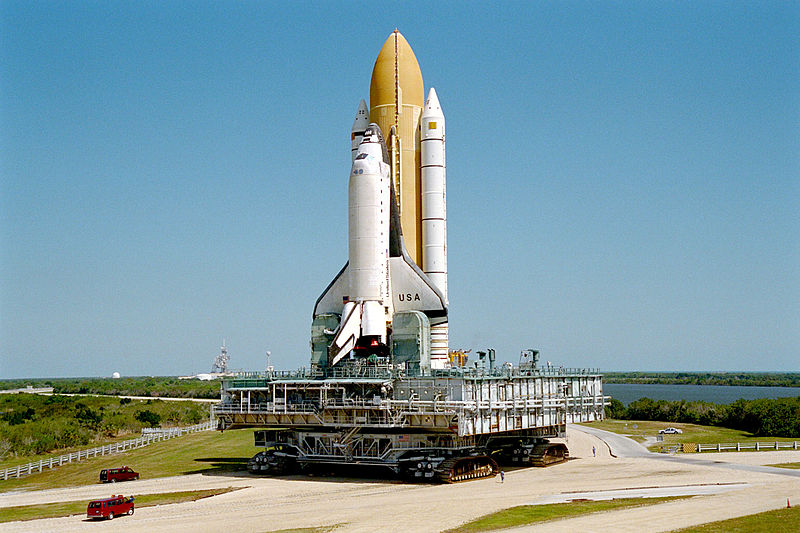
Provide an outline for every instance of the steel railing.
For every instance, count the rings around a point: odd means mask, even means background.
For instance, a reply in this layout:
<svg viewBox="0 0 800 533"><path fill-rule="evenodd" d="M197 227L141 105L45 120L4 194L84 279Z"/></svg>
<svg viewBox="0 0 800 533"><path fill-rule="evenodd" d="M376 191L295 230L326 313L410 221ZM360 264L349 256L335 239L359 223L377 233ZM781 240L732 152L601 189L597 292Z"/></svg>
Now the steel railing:
<svg viewBox="0 0 800 533"><path fill-rule="evenodd" d="M379 401L363 399L358 400L330 398L323 402L309 401L295 403L255 402L251 403L236 401L216 404L213 408L214 414L277 414L316 413L325 409L351 409L374 410L403 409L408 411L431 412L443 412L522 409L563 407L572 409L595 406L601 407L608 404L610 397L598 395L575 397L566 397L555 395L545 395L534 398L517 398L509 400L482 399L478 400L436 400L400 399L383 398Z"/></svg>
<svg viewBox="0 0 800 533"><path fill-rule="evenodd" d="M29 463L15 467L0 470L0 479L18 478L22 476L41 471L46 467L51 469L56 467L94 457L108 455L147 446L153 443L162 441L192 433L216 429L216 424L213 420L187 427L162 429L158 428L154 431L143 430L143 434L141 437L90 449L78 451Z"/></svg>
<svg viewBox="0 0 800 533"><path fill-rule="evenodd" d="M352 378L363 379L394 379L450 377L456 378L519 377L560 377L597 376L601 375L599 368L571 368L547 366L519 368L500 365L492 368L484 367L461 367L446 369L435 369L423 374L416 370L400 369L385 365L373 366L349 367L349 366L320 369L315 368L311 369L302 368L298 370L288 371L281 370L238 372L231 377L223 378L230 388L260 387L272 381L297 379L303 380L340 379Z"/></svg>

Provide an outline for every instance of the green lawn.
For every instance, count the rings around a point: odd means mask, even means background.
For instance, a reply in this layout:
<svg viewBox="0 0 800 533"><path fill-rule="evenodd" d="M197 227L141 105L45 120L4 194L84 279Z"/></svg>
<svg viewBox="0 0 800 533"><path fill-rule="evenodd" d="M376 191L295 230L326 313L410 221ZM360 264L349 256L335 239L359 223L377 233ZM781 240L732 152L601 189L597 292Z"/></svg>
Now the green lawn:
<svg viewBox="0 0 800 533"><path fill-rule="evenodd" d="M542 505L527 505L514 507L490 514L452 529L443 533L468 533L497 530L552 520L572 517L585 514L626 508L653 505L664 502L688 497L643 498L632 498L596 501L587 501Z"/></svg>
<svg viewBox="0 0 800 533"><path fill-rule="evenodd" d="M85 485L99 482L99 473L101 469L127 465L140 473L142 479L207 472L240 471L246 469L246 462L258 451L253 444L253 432L248 430L231 430L223 432L207 431L168 440L138 449L81 461L26 476L16 479L0 480L0 492L15 490L34 490Z"/></svg>
<svg viewBox="0 0 800 533"><path fill-rule="evenodd" d="M766 465L766 466L770 466L774 467L792 469L800 469L800 462L796 462L794 463L782 463Z"/></svg>
<svg viewBox="0 0 800 533"><path fill-rule="evenodd" d="M24 465L41 460L48 461L52 457L56 458L63 455L97 447L100 447L115 443L135 439L141 434L131 433L115 438L105 438L89 444L65 448L49 453L23 456L5 457L0 463L0 470L17 466Z"/></svg>
<svg viewBox="0 0 800 533"><path fill-rule="evenodd" d="M767 437L754 437L748 433L738 430L713 426L704 426L693 424L650 421L639 421L608 419L603 421L590 423L585 425L633 437L641 443L643 436L657 437L659 430L669 427L674 427L682 430L683 434L665 434L663 442L649 446L650 451L659 451L661 446L668 446L683 443L701 443L705 444L728 443L744 443L786 441L790 442L798 439Z"/></svg>
<svg viewBox="0 0 800 533"><path fill-rule="evenodd" d="M800 531L800 507L792 507L721 521L706 524L678 530L672 533L728 533L768 533L795 532Z"/></svg>
<svg viewBox="0 0 800 533"><path fill-rule="evenodd" d="M78 515L86 515L88 501L71 501L47 504L9 507L3 508L0 522L22 521ZM229 487L227 488L157 494L135 495L135 507L137 508L193 501L237 490L238 488Z"/></svg>

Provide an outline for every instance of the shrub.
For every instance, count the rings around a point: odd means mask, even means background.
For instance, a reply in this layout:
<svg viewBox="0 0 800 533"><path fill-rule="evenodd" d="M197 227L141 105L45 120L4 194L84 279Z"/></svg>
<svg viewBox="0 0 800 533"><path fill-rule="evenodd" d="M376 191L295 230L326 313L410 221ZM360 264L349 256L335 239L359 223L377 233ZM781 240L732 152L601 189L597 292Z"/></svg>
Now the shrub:
<svg viewBox="0 0 800 533"><path fill-rule="evenodd" d="M156 427L160 425L161 421L161 416L158 414L148 409L146 409L137 413L135 417L136 419L149 427Z"/></svg>
<svg viewBox="0 0 800 533"><path fill-rule="evenodd" d="M100 412L81 404L76 412L75 417L81 425L96 429L101 423L103 416Z"/></svg>
<svg viewBox="0 0 800 533"><path fill-rule="evenodd" d="M726 427L744 431L758 437L781 437L796 438L800 437L800 397L775 399L739 400L729 405L698 402L655 400L644 398L631 402L627 408L619 409L612 398L612 404L606 407L607 416L620 419L691 423Z"/></svg>
<svg viewBox="0 0 800 533"><path fill-rule="evenodd" d="M23 423L28 420L31 420L34 416L35 412L32 408L28 408L23 410L13 410L9 412L3 414L0 418L1 419L7 422L11 425L18 425Z"/></svg>
<svg viewBox="0 0 800 533"><path fill-rule="evenodd" d="M622 419L626 418L626 409L623 403L615 398L611 398L610 404L605 406L605 417L608 418L618 419Z"/></svg>

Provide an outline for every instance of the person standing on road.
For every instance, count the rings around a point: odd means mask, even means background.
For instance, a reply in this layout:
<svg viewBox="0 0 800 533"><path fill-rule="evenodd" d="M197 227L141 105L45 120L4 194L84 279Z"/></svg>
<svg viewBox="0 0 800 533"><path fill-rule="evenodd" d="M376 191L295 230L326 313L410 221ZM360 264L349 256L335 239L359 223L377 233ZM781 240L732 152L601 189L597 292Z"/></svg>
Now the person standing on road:
<svg viewBox="0 0 800 533"><path fill-rule="evenodd" d="M504 483L504 478L505 476L504 471L501 470L500 473L501 483Z"/></svg>
<svg viewBox="0 0 800 533"><path fill-rule="evenodd" d="M592 447L593 457L596 457L596 450L595 446Z"/></svg>

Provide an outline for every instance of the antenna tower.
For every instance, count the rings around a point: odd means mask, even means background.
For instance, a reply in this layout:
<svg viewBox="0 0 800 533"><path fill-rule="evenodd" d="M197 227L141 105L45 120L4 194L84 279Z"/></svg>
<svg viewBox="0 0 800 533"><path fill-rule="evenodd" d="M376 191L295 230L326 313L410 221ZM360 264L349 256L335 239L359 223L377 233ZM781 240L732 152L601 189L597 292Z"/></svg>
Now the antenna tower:
<svg viewBox="0 0 800 533"><path fill-rule="evenodd" d="M212 366L211 373L228 373L228 362L230 358L227 352L225 344L225 340L223 338L223 343L220 350L220 354L215 357L214 362Z"/></svg>

